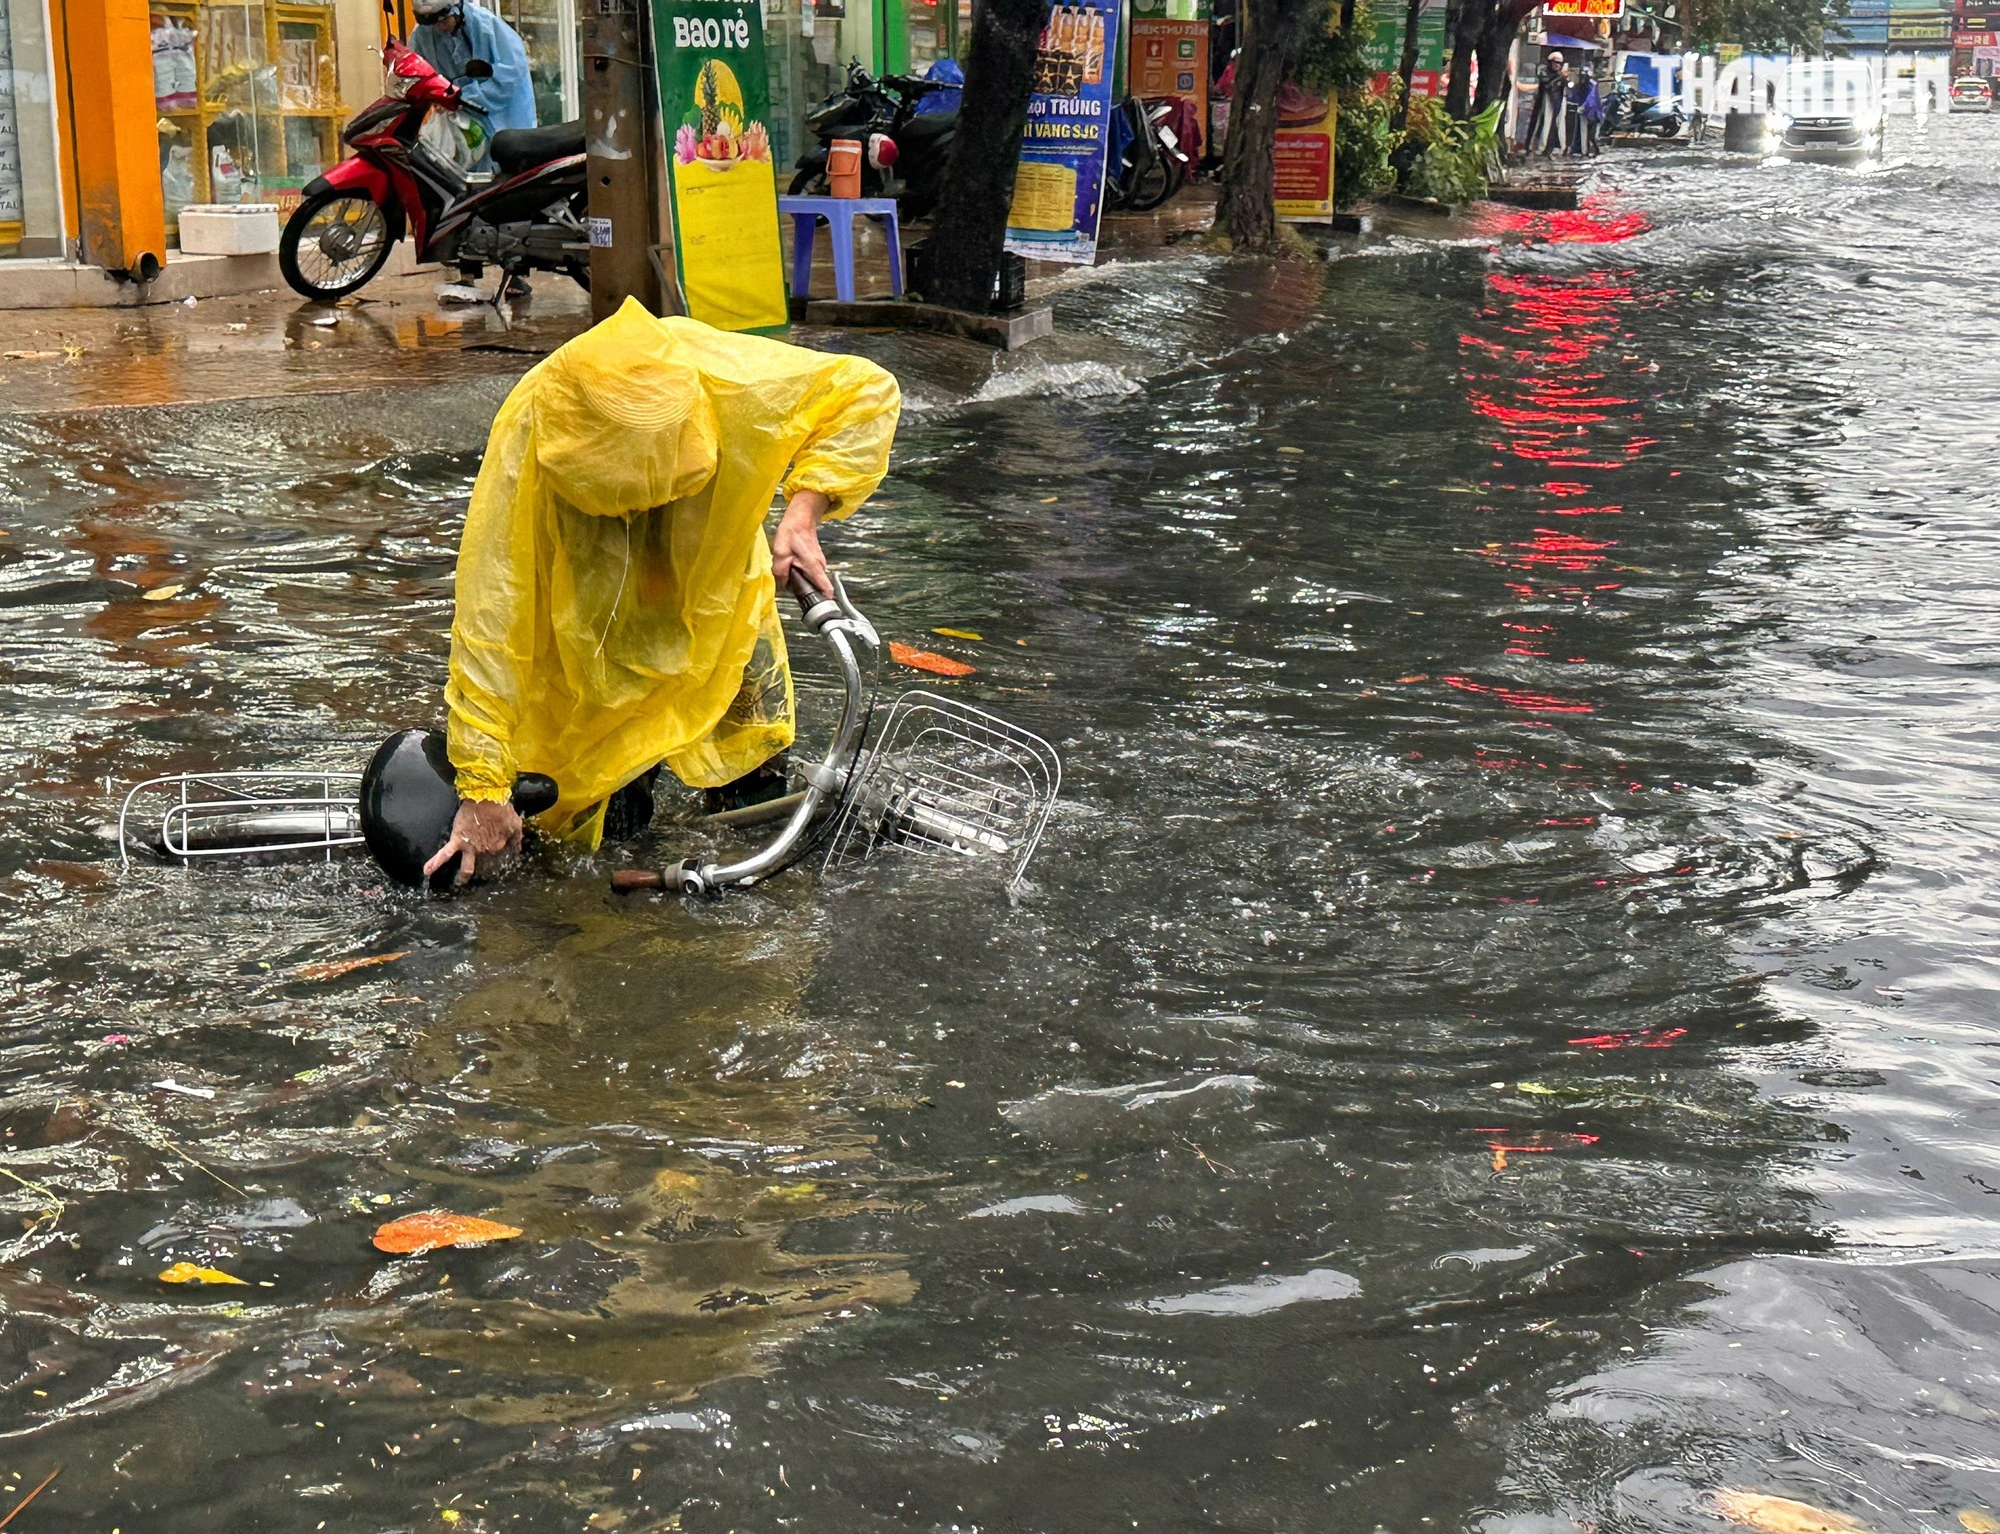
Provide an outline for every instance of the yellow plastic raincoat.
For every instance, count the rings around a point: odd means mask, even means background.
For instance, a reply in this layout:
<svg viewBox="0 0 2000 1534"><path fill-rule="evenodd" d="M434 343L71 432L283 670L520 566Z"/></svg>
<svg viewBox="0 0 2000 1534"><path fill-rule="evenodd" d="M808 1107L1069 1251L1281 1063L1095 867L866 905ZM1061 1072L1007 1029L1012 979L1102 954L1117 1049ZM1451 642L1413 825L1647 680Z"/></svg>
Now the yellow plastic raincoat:
<svg viewBox="0 0 2000 1534"><path fill-rule="evenodd" d="M846 517L873 492L884 474L901 400L893 377L869 361L716 330L689 318L657 319L631 298L616 314L560 348L526 375L497 412L461 539L450 659L448 748L462 799L505 800L518 772L545 772L560 784L560 801L539 821L550 833L597 842L604 798L661 761L690 786L715 787L747 773L793 740L792 688L763 525L777 491L819 490L830 499L830 517Z"/></svg>

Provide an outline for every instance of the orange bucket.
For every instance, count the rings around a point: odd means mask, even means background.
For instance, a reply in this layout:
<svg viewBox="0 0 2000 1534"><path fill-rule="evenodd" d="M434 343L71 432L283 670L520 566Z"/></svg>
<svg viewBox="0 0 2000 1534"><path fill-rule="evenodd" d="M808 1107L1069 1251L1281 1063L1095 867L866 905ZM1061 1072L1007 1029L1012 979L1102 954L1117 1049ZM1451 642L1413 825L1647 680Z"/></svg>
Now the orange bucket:
<svg viewBox="0 0 2000 1534"><path fill-rule="evenodd" d="M859 140L837 139L830 144L827 163L831 197L842 199L858 199L861 195L861 180L863 145Z"/></svg>

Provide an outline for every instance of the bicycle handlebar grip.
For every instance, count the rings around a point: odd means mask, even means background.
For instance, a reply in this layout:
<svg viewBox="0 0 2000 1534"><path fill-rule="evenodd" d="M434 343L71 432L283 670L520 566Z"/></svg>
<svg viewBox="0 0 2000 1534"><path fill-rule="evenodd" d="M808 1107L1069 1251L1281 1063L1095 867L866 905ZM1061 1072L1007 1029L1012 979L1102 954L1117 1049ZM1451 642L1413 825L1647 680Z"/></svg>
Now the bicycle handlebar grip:
<svg viewBox="0 0 2000 1534"><path fill-rule="evenodd" d="M665 876L658 870L628 868L614 871L611 877L611 886L614 891L621 894L645 891L664 890L667 886Z"/></svg>
<svg viewBox="0 0 2000 1534"><path fill-rule="evenodd" d="M522 773L515 781L509 800L516 812L524 818L531 818L552 808L560 797L559 785L552 778L540 773Z"/></svg>
<svg viewBox="0 0 2000 1534"><path fill-rule="evenodd" d="M802 612L809 613L814 607L833 600L831 596L815 587L809 577L795 564L787 577L787 589L799 603Z"/></svg>

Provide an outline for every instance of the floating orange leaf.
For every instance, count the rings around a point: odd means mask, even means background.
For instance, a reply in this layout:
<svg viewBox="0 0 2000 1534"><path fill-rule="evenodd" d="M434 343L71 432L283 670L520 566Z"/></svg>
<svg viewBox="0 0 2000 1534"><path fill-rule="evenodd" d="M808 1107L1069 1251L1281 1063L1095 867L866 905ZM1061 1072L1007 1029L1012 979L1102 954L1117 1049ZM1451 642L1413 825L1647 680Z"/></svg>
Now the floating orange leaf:
<svg viewBox="0 0 2000 1534"><path fill-rule="evenodd" d="M193 1283L231 1285L246 1285L246 1281L218 1270L200 1267L190 1262L178 1262L161 1272L158 1276L160 1282L175 1284Z"/></svg>
<svg viewBox="0 0 2000 1534"><path fill-rule="evenodd" d="M295 972L297 978L306 980L319 981L336 978L360 969L390 963L407 956L408 950L386 954L369 956L345 960L331 961L305 965Z"/></svg>
<svg viewBox="0 0 2000 1534"><path fill-rule="evenodd" d="M447 1246L472 1246L521 1236L521 1229L480 1218L433 1210L402 1217L378 1228L373 1237L374 1246L385 1253L416 1255Z"/></svg>
<svg viewBox="0 0 2000 1534"><path fill-rule="evenodd" d="M1795 1500L1734 1488L1725 1488L1714 1493L1711 1499L1712 1510L1719 1516L1764 1534L1868 1534L1866 1527L1848 1515L1823 1509Z"/></svg>
<svg viewBox="0 0 2000 1534"><path fill-rule="evenodd" d="M1546 1153L1568 1146L1587 1146L1597 1144L1600 1137L1595 1135L1552 1131L1517 1131L1504 1128L1481 1128L1470 1131L1488 1137L1493 1169L1496 1173L1507 1170L1509 1153ZM1518 1137L1521 1143L1507 1143L1511 1137Z"/></svg>
<svg viewBox="0 0 2000 1534"><path fill-rule="evenodd" d="M966 663L931 652L917 649L893 640L890 645L891 656L899 664L945 677L961 677L974 674L976 668Z"/></svg>

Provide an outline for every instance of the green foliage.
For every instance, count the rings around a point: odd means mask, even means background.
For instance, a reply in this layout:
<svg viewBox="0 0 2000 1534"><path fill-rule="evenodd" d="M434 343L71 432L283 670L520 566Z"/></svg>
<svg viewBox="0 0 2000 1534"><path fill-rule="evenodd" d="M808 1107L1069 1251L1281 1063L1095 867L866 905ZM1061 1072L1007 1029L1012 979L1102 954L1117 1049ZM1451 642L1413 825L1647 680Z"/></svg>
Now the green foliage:
<svg viewBox="0 0 2000 1534"><path fill-rule="evenodd" d="M1816 54L1827 40L1838 42L1844 33L1837 20L1849 14L1848 0L1683 0L1682 19L1688 30L1689 46L1733 43L1753 52L1796 52Z"/></svg>
<svg viewBox="0 0 2000 1534"><path fill-rule="evenodd" d="M1484 196L1488 185L1486 166L1494 147L1500 108L1497 102L1466 121L1452 120L1439 99L1412 100L1408 121L1410 137L1423 146L1405 180L1405 190L1413 195L1450 203L1465 203Z"/></svg>
<svg viewBox="0 0 2000 1534"><path fill-rule="evenodd" d="M1289 78L1314 95L1345 97L1360 91L1368 81L1372 72L1365 53L1365 44L1372 31L1366 4L1356 4L1353 26L1343 32L1336 27L1334 0L1316 0L1302 9L1307 13L1302 32L1289 56Z"/></svg>
<svg viewBox="0 0 2000 1534"><path fill-rule="evenodd" d="M1386 191L1395 185L1396 173L1389 159L1399 139L1392 127L1393 96L1369 90L1356 90L1342 98L1336 120L1334 197L1337 206L1347 206L1357 199Z"/></svg>

